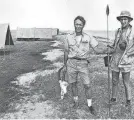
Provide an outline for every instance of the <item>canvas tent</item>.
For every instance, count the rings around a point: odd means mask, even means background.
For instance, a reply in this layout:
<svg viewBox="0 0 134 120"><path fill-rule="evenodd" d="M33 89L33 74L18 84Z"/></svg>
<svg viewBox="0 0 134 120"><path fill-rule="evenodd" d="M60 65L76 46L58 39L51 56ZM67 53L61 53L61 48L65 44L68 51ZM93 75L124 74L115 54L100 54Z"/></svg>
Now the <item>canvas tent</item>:
<svg viewBox="0 0 134 120"><path fill-rule="evenodd" d="M58 34L58 29L48 28L17 28L17 40L40 40L45 39L43 40L48 39L52 39L52 36Z"/></svg>
<svg viewBox="0 0 134 120"><path fill-rule="evenodd" d="M0 49L4 48L6 44L7 45L14 45L11 34L10 28L8 24L0 24Z"/></svg>

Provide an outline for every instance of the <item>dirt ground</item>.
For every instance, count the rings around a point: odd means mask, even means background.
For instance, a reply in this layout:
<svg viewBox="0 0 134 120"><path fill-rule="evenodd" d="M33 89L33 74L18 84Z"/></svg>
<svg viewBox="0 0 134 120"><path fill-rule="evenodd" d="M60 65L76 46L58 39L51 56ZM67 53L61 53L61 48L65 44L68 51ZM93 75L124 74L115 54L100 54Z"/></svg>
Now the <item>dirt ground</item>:
<svg viewBox="0 0 134 120"><path fill-rule="evenodd" d="M93 95L93 104L98 114L97 116L91 115L87 110L86 101L82 83L79 80L78 86L79 100L79 104L80 104L78 109L73 109L71 106L72 101L72 97L70 89L70 85L68 88L68 92L64 100L60 100L60 89L57 77L57 72L58 68L62 65L63 61L63 56L56 57L57 55L53 50L57 49L62 48L60 44L55 44L56 41L28 42L20 42L16 42L15 47L10 54L6 55L4 61L2 55L0 60L1 64L0 69L3 71L0 71L1 83L1 98L3 98L3 102L1 99L1 118L8 119L68 119L108 119L108 88L107 73L107 69L104 65L103 58L105 56L98 55L100 56L92 56L90 62L89 68L90 72ZM134 119L133 111L134 111L133 103L134 93L132 92L132 110L132 114L128 113L125 107L125 99L124 88L121 77L120 78L119 89L118 93L117 104L113 105L110 112L111 118L116 119ZM134 91L133 80L133 72L131 81L132 85L132 91ZM28 80L26 83L21 83L22 80ZM47 53L51 54L48 58L48 54L40 54L43 53ZM52 58L54 55L56 59ZM20 82L17 81L21 80Z"/></svg>

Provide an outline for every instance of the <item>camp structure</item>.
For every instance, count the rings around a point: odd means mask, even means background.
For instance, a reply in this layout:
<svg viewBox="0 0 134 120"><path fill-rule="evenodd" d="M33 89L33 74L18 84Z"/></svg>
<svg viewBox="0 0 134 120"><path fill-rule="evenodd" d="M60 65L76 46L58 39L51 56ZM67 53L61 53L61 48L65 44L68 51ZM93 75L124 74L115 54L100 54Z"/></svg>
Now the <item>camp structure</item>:
<svg viewBox="0 0 134 120"><path fill-rule="evenodd" d="M59 33L59 29L57 28L52 28L52 36L58 35Z"/></svg>
<svg viewBox="0 0 134 120"><path fill-rule="evenodd" d="M22 41L22 40L26 41L31 40L36 40L34 41L38 40L42 40L51 39L53 38L53 35L57 35L59 32L59 30L55 28L54 29L52 28L17 28L17 36L16 36L18 41Z"/></svg>
<svg viewBox="0 0 134 120"><path fill-rule="evenodd" d="M0 24L0 49L6 48L4 47L7 45L14 45L14 41L13 43L11 32L10 29L9 24Z"/></svg>
<svg viewBox="0 0 134 120"><path fill-rule="evenodd" d="M34 28L17 28L17 35L16 33L17 37L16 35L17 39L18 40L30 40L35 38L34 33Z"/></svg>
<svg viewBox="0 0 134 120"><path fill-rule="evenodd" d="M52 29L50 28L44 28L46 29L42 28L36 28L35 31L35 37L38 38L40 39L38 40L42 40L45 39L43 40L48 39L52 39Z"/></svg>

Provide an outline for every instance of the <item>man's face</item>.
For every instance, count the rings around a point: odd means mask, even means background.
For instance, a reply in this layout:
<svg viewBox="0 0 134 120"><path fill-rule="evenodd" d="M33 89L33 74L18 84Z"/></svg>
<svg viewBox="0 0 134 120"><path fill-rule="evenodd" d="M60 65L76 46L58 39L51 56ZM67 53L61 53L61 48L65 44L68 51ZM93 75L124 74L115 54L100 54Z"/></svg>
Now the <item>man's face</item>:
<svg viewBox="0 0 134 120"><path fill-rule="evenodd" d="M128 18L127 17L124 17L120 18L120 23L121 21L122 28L124 28L128 26L130 22Z"/></svg>
<svg viewBox="0 0 134 120"><path fill-rule="evenodd" d="M74 21L75 32L78 33L82 32L82 31L84 27L83 22L78 19Z"/></svg>

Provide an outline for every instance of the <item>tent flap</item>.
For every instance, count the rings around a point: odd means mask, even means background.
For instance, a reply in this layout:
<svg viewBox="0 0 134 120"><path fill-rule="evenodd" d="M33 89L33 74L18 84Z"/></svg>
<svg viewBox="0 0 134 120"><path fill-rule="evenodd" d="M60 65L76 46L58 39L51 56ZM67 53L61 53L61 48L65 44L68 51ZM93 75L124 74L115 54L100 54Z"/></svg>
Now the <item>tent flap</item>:
<svg viewBox="0 0 134 120"><path fill-rule="evenodd" d="M5 47L5 45L14 45L11 34L10 28L8 24L0 24L0 49Z"/></svg>

